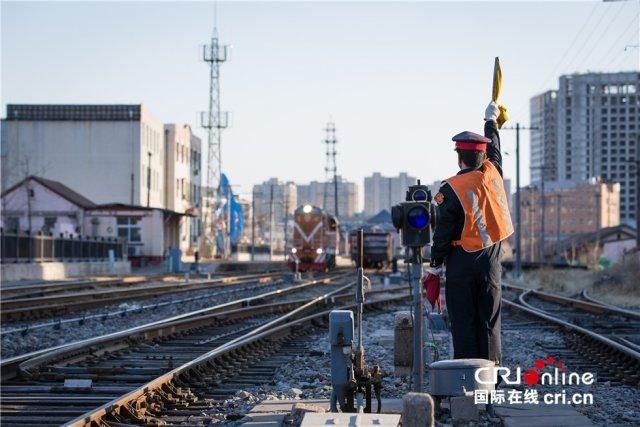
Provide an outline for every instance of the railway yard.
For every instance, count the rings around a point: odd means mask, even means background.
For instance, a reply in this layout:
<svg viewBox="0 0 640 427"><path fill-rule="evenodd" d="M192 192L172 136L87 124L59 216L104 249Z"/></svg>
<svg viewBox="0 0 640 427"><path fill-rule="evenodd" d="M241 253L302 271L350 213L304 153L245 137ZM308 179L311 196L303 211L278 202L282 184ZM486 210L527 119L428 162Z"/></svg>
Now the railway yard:
<svg viewBox="0 0 640 427"><path fill-rule="evenodd" d="M181 276L153 276L101 281L91 280L16 285L2 284L2 392L0 412L3 425L134 425L149 424L194 425L259 423L264 416L292 426L301 420L289 409L294 402L311 402L321 406L331 396L328 315L332 309L354 309L355 269L342 267L330 273L313 273L296 280L288 273L225 275L187 279ZM536 385L549 393L592 393L595 397L592 405L567 405L572 411L553 415L572 425L640 425L640 314L636 307L620 308L587 291L577 295L563 295L509 284L507 279L503 285L503 366L528 368L551 357L571 372L592 372L597 380L591 385ZM388 271L368 271L372 283L364 304L363 335L367 361L382 368L382 398L383 412L410 390L409 378L394 374L394 313L410 308L409 286L402 274L392 277ZM450 335L445 328L427 328L427 362L452 358ZM493 414L481 412L474 425L526 425L524 415L499 406ZM436 418L438 426L457 423L445 400ZM255 410L276 402L285 403L284 408L256 416Z"/></svg>

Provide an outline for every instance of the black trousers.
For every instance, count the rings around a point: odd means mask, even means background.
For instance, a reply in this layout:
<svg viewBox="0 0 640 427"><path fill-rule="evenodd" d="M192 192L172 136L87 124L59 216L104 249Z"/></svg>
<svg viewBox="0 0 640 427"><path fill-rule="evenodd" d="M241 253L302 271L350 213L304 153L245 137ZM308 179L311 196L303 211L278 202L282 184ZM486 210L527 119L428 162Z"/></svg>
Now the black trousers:
<svg viewBox="0 0 640 427"><path fill-rule="evenodd" d="M448 314L451 324L454 352L454 358L481 358L501 362L501 266L500 262L501 246L500 242L488 248L477 252L469 253L465 251L460 247L455 247L447 258L446 265L446 301Z"/></svg>

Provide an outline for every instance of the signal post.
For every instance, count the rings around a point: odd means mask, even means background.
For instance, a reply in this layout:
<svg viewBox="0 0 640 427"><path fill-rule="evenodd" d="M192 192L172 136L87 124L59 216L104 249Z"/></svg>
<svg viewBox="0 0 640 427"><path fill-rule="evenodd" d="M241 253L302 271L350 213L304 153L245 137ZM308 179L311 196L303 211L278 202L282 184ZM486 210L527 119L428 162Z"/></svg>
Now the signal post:
<svg viewBox="0 0 640 427"><path fill-rule="evenodd" d="M409 265L409 277L413 298L412 308L413 312L413 354L412 377L412 390L416 392L423 392L424 364L424 345L423 318L424 306L421 286L422 270L422 248L430 242L430 221L433 211L431 204L431 194L428 187L421 185L419 179L417 185L410 186L406 194L405 201L392 207L392 219L394 226L401 234L402 245L406 248L408 256L406 261Z"/></svg>

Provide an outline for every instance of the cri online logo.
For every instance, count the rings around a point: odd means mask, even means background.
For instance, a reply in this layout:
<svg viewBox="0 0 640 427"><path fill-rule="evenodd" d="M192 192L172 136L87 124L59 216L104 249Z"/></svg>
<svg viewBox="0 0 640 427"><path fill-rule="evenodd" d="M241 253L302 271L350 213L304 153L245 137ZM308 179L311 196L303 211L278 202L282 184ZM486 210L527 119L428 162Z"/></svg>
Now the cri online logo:
<svg viewBox="0 0 640 427"><path fill-rule="evenodd" d="M522 369L518 366L515 372L515 378L511 378L511 370L507 367L492 367L480 368L475 371L475 380L480 384L497 384L498 378L502 378L505 384L510 385L522 384L522 382L530 386L533 386L540 383L549 385L582 384L591 384L595 381L593 373L585 373L581 375L574 372L567 374L566 369L562 361L549 356L545 359L539 359L535 360L533 367L525 370L522 374ZM489 372L488 379L482 378L486 372ZM551 368L552 372L543 372L546 368Z"/></svg>

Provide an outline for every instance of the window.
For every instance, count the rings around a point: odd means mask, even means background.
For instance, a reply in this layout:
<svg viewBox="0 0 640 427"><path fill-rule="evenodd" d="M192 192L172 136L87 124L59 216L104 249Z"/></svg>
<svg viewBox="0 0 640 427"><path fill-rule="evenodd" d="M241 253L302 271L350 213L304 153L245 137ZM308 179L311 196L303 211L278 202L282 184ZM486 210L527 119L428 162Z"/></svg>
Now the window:
<svg viewBox="0 0 640 427"><path fill-rule="evenodd" d="M141 217L118 217L117 220L117 232L119 238L125 238L128 243L137 243L141 242L141 229L140 225Z"/></svg>
<svg viewBox="0 0 640 427"><path fill-rule="evenodd" d="M20 223L20 218L18 217L8 217L5 222L6 226L6 231L9 233L16 233L19 231Z"/></svg>
<svg viewBox="0 0 640 427"><path fill-rule="evenodd" d="M54 231L56 222L57 222L57 217L45 217L44 220L44 224L42 228L42 231L46 233L51 233Z"/></svg>

